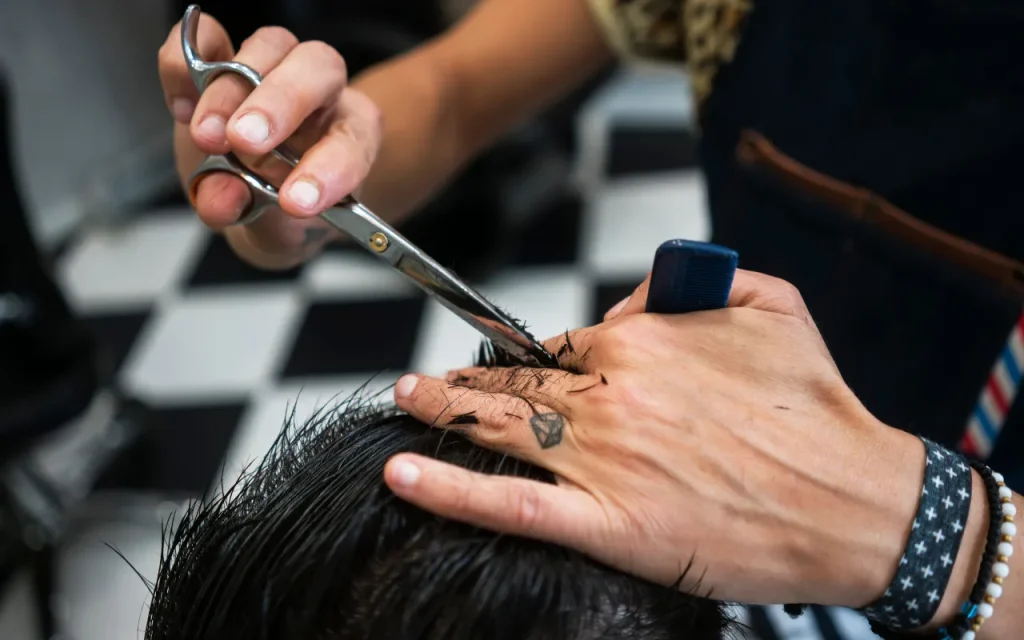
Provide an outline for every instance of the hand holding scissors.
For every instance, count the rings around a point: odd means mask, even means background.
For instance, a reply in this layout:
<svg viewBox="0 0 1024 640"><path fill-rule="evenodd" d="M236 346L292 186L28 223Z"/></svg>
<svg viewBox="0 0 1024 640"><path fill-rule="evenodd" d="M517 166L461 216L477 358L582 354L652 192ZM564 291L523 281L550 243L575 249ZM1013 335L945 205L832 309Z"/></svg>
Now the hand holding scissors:
<svg viewBox="0 0 1024 640"><path fill-rule="evenodd" d="M337 205L319 214L321 219L335 229L350 237L368 251L386 262L497 345L511 352L543 364L552 364L555 360L533 337L459 278L432 259L350 195L346 195ZM212 155L201 162L189 179L189 194L194 206L200 181L211 174L228 173L240 177L251 193L249 205L238 220L240 224L253 224L268 208L279 205L279 192L269 181L250 169L231 151ZM239 75L254 87L259 87L263 80L259 73L247 65L237 62L206 62L199 55L197 44L200 11L198 6L192 5L186 11L181 30L181 46L192 80L201 95L217 77L226 74ZM296 167L300 159L283 145L271 150L272 155L290 167Z"/></svg>

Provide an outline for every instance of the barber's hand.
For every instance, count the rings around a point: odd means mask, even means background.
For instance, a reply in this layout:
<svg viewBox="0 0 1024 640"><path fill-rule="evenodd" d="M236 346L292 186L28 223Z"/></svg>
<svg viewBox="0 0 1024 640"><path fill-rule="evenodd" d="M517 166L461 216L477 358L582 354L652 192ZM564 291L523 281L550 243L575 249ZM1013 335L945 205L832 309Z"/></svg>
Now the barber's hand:
<svg viewBox="0 0 1024 640"><path fill-rule="evenodd" d="M674 316L630 313L567 335L547 341L546 347L580 372L468 369L451 374L448 381L408 375L395 386L398 405L424 422L448 425L454 415L472 413L478 424L452 426L480 444L545 467L557 475L558 485L479 475L414 455L395 456L386 469L386 481L399 496L438 514L509 533L534 537L576 548L612 566L667 585L686 573L682 584L719 599L758 603L799 602L862 606L881 595L895 571L915 511L924 465L924 447L913 437L883 425L864 408L842 380L796 289L781 281L754 273L738 272L729 309ZM629 303L643 309L643 288Z"/></svg>
<svg viewBox="0 0 1024 640"><path fill-rule="evenodd" d="M731 289L728 303L728 307L744 307L798 317L813 327L814 323L798 291L786 282L760 273L739 270L735 286ZM605 313L603 320L607 322L618 318L645 312L651 277L651 272L646 277L630 296L622 300Z"/></svg>
<svg viewBox="0 0 1024 640"><path fill-rule="evenodd" d="M263 75L265 81L255 90L242 78L228 74L214 81L201 98L189 77L180 42L180 24L174 27L159 53L159 72L167 104L175 120L175 146L178 170L183 183L206 155L231 151L280 188L282 210L270 210L249 227L231 227L249 203L250 194L239 178L218 172L201 180L195 203L200 219L212 229L224 229L231 246L243 257L265 268L288 268L305 260L337 234L315 216L357 189L367 175L381 143L380 113L370 99L360 92L346 88L347 74L344 60L334 49L322 42L299 42L288 30L274 27L260 29L244 42L236 55L226 31L214 18L202 14L198 34L199 55L210 61L234 60L248 65ZM289 167L267 154L283 142L303 158L289 176Z"/></svg>

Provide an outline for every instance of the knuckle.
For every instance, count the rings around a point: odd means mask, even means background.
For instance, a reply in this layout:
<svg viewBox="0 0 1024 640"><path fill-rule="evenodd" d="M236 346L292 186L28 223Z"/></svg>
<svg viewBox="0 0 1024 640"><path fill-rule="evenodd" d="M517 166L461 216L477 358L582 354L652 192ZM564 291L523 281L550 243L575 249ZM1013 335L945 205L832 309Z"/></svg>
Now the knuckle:
<svg viewBox="0 0 1024 640"><path fill-rule="evenodd" d="M797 310L804 306L802 295L797 287L788 281L777 277L765 275L765 281L766 289L770 291L778 299L785 302L787 306Z"/></svg>
<svg viewBox="0 0 1024 640"><path fill-rule="evenodd" d="M426 414L435 414L431 417L442 418L444 413L456 413L463 396L449 394L445 388L433 388L423 389L417 388L410 399L412 405L419 412Z"/></svg>
<svg viewBox="0 0 1024 640"><path fill-rule="evenodd" d="M621 322L602 326L600 331L594 336L594 348L606 354L628 353L635 346L637 330L642 323L649 319L646 313L627 317Z"/></svg>
<svg viewBox="0 0 1024 640"><path fill-rule="evenodd" d="M601 393L595 394L587 400L606 418L609 425L621 424L626 416L637 416L645 412L654 400L649 391L642 386L634 383L625 376L616 381L616 385L603 388Z"/></svg>
<svg viewBox="0 0 1024 640"><path fill-rule="evenodd" d="M472 489L466 482L455 482L451 488L450 496L451 504L454 513L469 513L472 505Z"/></svg>
<svg viewBox="0 0 1024 640"><path fill-rule="evenodd" d="M797 287L788 281L777 279L777 284L779 291L779 295L785 298L789 302L797 306L803 306L803 300L802 295Z"/></svg>
<svg viewBox="0 0 1024 640"><path fill-rule="evenodd" d="M538 387L544 384L546 378L543 372L527 367L517 367L507 371L503 374L499 373L495 378L492 384L492 391L503 391L514 396L520 396L526 393L533 387Z"/></svg>
<svg viewBox="0 0 1024 640"><path fill-rule="evenodd" d="M298 43L297 37L288 30L282 27L276 26L268 26L257 29L243 44L243 46L249 46L256 45L269 47L280 50L294 48Z"/></svg>
<svg viewBox="0 0 1024 640"><path fill-rule="evenodd" d="M301 43L299 47L303 50L304 54L316 59L320 69L344 76L347 72L347 66L345 61L341 54L333 47L325 42L317 40L312 40Z"/></svg>
<svg viewBox="0 0 1024 640"><path fill-rule="evenodd" d="M481 440L491 444L508 444L511 439L511 435L521 423L523 418L512 406L500 407L495 414L480 422L479 436Z"/></svg>
<svg viewBox="0 0 1024 640"><path fill-rule="evenodd" d="M539 521L542 505L540 494L536 487L526 484L522 484L509 489L509 502L510 510L517 527L524 531L530 531L534 529Z"/></svg>
<svg viewBox="0 0 1024 640"><path fill-rule="evenodd" d="M776 279L777 283L776 287L778 296L781 300L787 313L799 319L802 323L806 323L810 321L810 315L807 310L807 305L804 301L804 297L796 286L783 280Z"/></svg>
<svg viewBox="0 0 1024 640"><path fill-rule="evenodd" d="M184 67L184 57L180 47L181 46L169 39L163 43L158 50L157 55L158 67L166 72L176 66L180 66Z"/></svg>
<svg viewBox="0 0 1024 640"><path fill-rule="evenodd" d="M370 101L366 108L366 119L371 132L378 133L383 130L384 124L384 115L381 109L376 104Z"/></svg>
<svg viewBox="0 0 1024 640"><path fill-rule="evenodd" d="M486 371L474 376L466 381L468 387L478 390L489 392L496 392L502 390L502 384L505 379L498 371Z"/></svg>
<svg viewBox="0 0 1024 640"><path fill-rule="evenodd" d="M368 172L376 158L379 137L372 124L362 118L346 117L335 122L332 128L332 132L341 138L350 141L347 146L357 155L356 160L364 165L364 169Z"/></svg>

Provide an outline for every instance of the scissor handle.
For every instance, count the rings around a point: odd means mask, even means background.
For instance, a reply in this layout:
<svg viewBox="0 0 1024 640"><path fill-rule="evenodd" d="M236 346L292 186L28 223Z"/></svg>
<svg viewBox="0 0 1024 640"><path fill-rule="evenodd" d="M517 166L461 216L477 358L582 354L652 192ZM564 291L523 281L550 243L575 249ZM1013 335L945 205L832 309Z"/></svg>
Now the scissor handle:
<svg viewBox="0 0 1024 640"><path fill-rule="evenodd" d="M258 71L242 63L232 61L212 62L204 61L198 51L198 31L201 13L199 5L193 4L187 8L182 22L181 35L182 48L190 76L201 96L215 79L224 74L238 75L248 81L254 88L259 86L263 79ZM236 223L246 225L258 218L268 207L278 204L278 191L272 185L239 161L237 157L230 153L223 156L210 156L195 170L189 180L189 195L194 207L196 192L200 178L214 172L227 172L236 175L246 182L253 194L252 204ZM273 155L293 168L298 164L299 156L283 145L272 150Z"/></svg>
<svg viewBox="0 0 1024 640"><path fill-rule="evenodd" d="M188 181L190 203L195 209L198 187L202 178L213 173L229 173L243 179L250 191L250 202L247 209L234 224L243 226L252 223L269 207L278 205L278 191L273 185L247 167L232 153L227 153L223 155L213 155L206 157L192 173Z"/></svg>

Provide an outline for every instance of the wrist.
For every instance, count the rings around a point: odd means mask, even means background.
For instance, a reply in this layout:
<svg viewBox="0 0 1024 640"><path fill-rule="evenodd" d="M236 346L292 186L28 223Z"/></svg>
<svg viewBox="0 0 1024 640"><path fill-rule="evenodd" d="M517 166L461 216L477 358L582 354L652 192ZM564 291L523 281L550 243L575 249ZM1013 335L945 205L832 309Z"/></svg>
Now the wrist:
<svg viewBox="0 0 1024 640"><path fill-rule="evenodd" d="M873 511L864 511L860 517L863 524L853 528L845 556L847 566L841 575L849 576L849 585L841 604L866 611L884 622L892 605L902 612L902 624L912 623L915 628L920 626L913 612L924 613L925 630L936 629L954 619L976 583L989 532L989 512L984 481L979 474L960 464L962 472L958 477L953 466L943 469L939 450L932 458L920 438L882 426L882 432L874 435L877 444L872 451L876 465L861 476L874 479L863 486L873 489ZM959 484L961 491L970 488L970 504L942 504L949 512L930 525L924 514L926 506L931 518L945 510L936 502L943 492L937 493L931 482L941 485L943 479L950 488ZM900 581L903 589L912 588L909 596L893 582ZM926 477L925 456L932 462ZM926 482L933 490L929 493L922 488ZM947 564L950 555L954 558L952 567ZM910 609L915 598L921 604ZM939 578L945 572L949 579Z"/></svg>
<svg viewBox="0 0 1024 640"><path fill-rule="evenodd" d="M844 494L834 497L845 504L844 517L826 537L827 547L813 570L817 581L830 580L831 584L814 586L818 593L829 594L828 601L815 603L845 606L860 609L878 600L890 585L899 567L917 511L925 473L925 447L919 438L876 422L859 433L864 440L856 449L864 452L863 456L845 476L857 480L849 481Z"/></svg>

